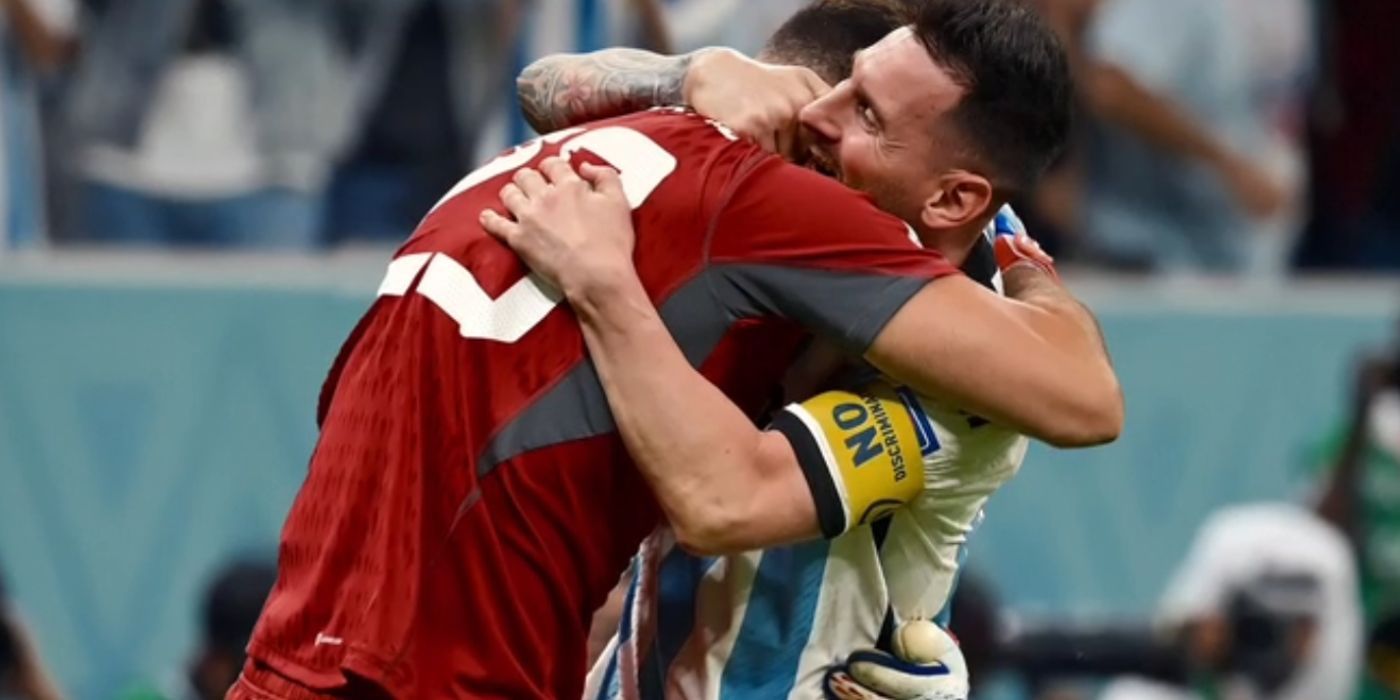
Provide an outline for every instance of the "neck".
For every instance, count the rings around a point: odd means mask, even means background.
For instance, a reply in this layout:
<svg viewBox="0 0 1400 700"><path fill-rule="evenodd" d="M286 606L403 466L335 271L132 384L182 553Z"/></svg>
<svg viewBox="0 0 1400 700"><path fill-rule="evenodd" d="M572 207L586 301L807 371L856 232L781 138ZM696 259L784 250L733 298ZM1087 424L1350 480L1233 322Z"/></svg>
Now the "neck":
<svg viewBox="0 0 1400 700"><path fill-rule="evenodd" d="M952 265L960 267L965 263L987 222L980 222L976 225L967 225L960 227L935 231L922 227L916 228L917 234L925 248L940 252Z"/></svg>

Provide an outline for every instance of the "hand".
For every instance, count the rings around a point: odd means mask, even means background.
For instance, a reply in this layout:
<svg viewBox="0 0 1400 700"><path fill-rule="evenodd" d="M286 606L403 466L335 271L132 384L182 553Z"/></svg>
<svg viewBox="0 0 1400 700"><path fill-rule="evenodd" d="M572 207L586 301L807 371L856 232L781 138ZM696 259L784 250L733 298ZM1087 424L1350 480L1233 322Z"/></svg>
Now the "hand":
<svg viewBox="0 0 1400 700"><path fill-rule="evenodd" d="M492 210L482 211L480 221L485 230L508 245L538 274L571 298L594 285L611 281L619 274L633 271L632 256L635 240L630 208L617 172L610 168L585 164L577 172L563 158L551 157L541 163L539 169L523 168L517 171L512 182L501 190L500 197L514 221Z"/></svg>
<svg viewBox="0 0 1400 700"><path fill-rule="evenodd" d="M1032 265L1044 271L1053 278L1059 280L1053 258L1043 250L1037 242L1029 236L1024 224L1009 205L1004 205L989 226L995 235L994 246L999 268L1004 272L1018 265Z"/></svg>
<svg viewBox="0 0 1400 700"><path fill-rule="evenodd" d="M825 696L830 700L967 700L970 688L965 660L953 637L936 624L926 620L914 620L898 627L893 637L894 655L876 650L862 650L852 653L844 663L829 670L823 684Z"/></svg>
<svg viewBox="0 0 1400 700"><path fill-rule="evenodd" d="M1290 192L1267 173L1245 160L1237 157L1228 157L1220 164L1219 171L1225 185L1233 197L1244 210L1256 218L1265 219L1281 213L1290 203Z"/></svg>
<svg viewBox="0 0 1400 700"><path fill-rule="evenodd" d="M1395 383L1400 376L1400 369L1387 357L1380 355L1370 355L1362 358L1358 364L1355 382L1353 411L1356 420L1361 421L1365 419L1376 396L1388 385Z"/></svg>
<svg viewBox="0 0 1400 700"><path fill-rule="evenodd" d="M793 66L772 66L751 59L729 49L713 49L696 54L688 70L683 88L684 101L702 115L717 120L744 136L754 140L767 151L792 159L797 156L799 127L798 117L801 109L829 91L830 87L810 69Z"/></svg>

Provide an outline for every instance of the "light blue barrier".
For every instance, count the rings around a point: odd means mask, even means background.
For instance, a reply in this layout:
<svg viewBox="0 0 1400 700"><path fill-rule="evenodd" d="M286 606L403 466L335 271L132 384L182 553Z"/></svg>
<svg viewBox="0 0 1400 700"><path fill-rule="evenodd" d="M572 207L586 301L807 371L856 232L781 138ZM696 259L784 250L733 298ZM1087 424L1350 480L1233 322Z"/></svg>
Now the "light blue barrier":
<svg viewBox="0 0 1400 700"><path fill-rule="evenodd" d="M973 565L984 569L1008 599L1027 611L1068 611L1091 615L1115 615L1150 610L1202 519L1218 506L1232 502L1306 497L1311 489L1309 461L1320 440L1341 421L1352 381L1349 367L1359 347L1387 339L1394 322L1388 314L1340 316L1314 313L1168 313L1102 313L1102 320L1127 396L1128 419L1123 437L1113 445L1088 451L1058 451L1036 444L1019 476L989 503L987 519L971 545Z"/></svg>
<svg viewBox="0 0 1400 700"><path fill-rule="evenodd" d="M282 291L175 283L140 286L13 279L0 274L0 554L17 597L64 682L78 699L103 698L134 678L169 672L180 665L193 644L198 596L211 570L239 552L272 553L285 509L299 484L314 437L314 410L319 383L342 339L368 302L366 292L342 293L314 284ZM1014 602L1045 611L1123 612L1147 609L1202 516L1218 504L1236 500L1287 497L1293 492L1302 448L1330 426L1341 404L1349 359L1357 346L1385 338L1391 326L1388 306L1362 312L1166 310L1151 306L1104 310L1101 315L1129 395L1129 428L1119 445L1086 454L1035 450L1022 475L995 500L974 545L974 559ZM360 289L374 280L373 272L357 272Z"/></svg>

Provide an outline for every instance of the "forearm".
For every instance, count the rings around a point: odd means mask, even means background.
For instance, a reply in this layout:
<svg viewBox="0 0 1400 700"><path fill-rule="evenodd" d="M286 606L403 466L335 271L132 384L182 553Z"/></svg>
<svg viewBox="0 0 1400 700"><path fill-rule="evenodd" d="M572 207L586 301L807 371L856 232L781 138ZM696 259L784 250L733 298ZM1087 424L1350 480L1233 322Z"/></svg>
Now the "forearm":
<svg viewBox="0 0 1400 700"><path fill-rule="evenodd" d="M639 17L645 48L665 54L672 51L671 33L668 28L664 9L660 0L632 0L632 4Z"/></svg>
<svg viewBox="0 0 1400 700"><path fill-rule="evenodd" d="M686 73L694 55L668 56L635 49L613 48L586 54L555 54L536 61L523 71L517 82L519 100L526 119L537 132L544 133L590 121L618 116L658 106L682 104Z"/></svg>
<svg viewBox="0 0 1400 700"><path fill-rule="evenodd" d="M0 0L0 8L8 17L13 26L24 54L33 65L42 70L53 70L65 63L72 55L76 45L71 37L50 30L25 0Z"/></svg>
<svg viewBox="0 0 1400 700"><path fill-rule="evenodd" d="M1007 296L1023 304L1022 316L1049 345L1077 360L1087 386L1109 387L1111 395L1100 395L1099 404L1108 403L1114 407L1108 414L1116 416L1115 423L1121 428L1123 403L1121 391L1101 327L1091 311L1072 295L1062 282L1031 265L1017 265L1005 271L1003 277ZM1092 445L1106 440L1094 438L1085 441L1084 445Z"/></svg>
<svg viewBox="0 0 1400 700"><path fill-rule="evenodd" d="M569 296L581 323L590 354L607 395L615 421L636 465L652 487L683 544L702 551L717 552L812 537L818 533L814 507L805 488L774 488L784 480L772 478L777 470L791 468L780 476L801 478L794 452L782 435L759 430L733 402L691 366L661 320L633 272L619 274L612 285ZM756 514L765 512L764 523L779 523L777 531L765 525L762 532L754 531ZM792 517L772 517L780 512Z"/></svg>
<svg viewBox="0 0 1400 700"><path fill-rule="evenodd" d="M1058 281L1033 266L1021 265L1010 268L1003 273L1006 295L1046 314L1050 317L1039 325L1041 331L1068 349L1073 349L1102 361L1105 366L1109 366L1110 360L1101 328L1093 314Z"/></svg>
<svg viewBox="0 0 1400 700"><path fill-rule="evenodd" d="M1362 539L1364 535L1357 520L1360 474L1366 445L1365 414L1353 420L1340 455L1333 467L1320 498L1317 509L1319 516L1332 524L1346 535L1353 548L1359 550L1363 544Z"/></svg>
<svg viewBox="0 0 1400 700"><path fill-rule="evenodd" d="M1184 157L1218 166L1230 157L1229 153L1206 129L1185 113L1174 103L1145 88L1120 69L1111 65L1099 64L1090 68L1090 78L1087 82L1088 102L1098 117L1126 128L1161 149Z"/></svg>
<svg viewBox="0 0 1400 700"><path fill-rule="evenodd" d="M867 359L884 373L923 394L971 412L1023 434L1060 447L1091 446L1114 440L1121 430L1123 415L1122 394L1092 318L1049 278L1039 281L1032 277L1045 274L1029 266L1007 270L1008 288L1029 297L1029 302L997 297L966 278L948 277L931 283L895 315L866 354Z"/></svg>

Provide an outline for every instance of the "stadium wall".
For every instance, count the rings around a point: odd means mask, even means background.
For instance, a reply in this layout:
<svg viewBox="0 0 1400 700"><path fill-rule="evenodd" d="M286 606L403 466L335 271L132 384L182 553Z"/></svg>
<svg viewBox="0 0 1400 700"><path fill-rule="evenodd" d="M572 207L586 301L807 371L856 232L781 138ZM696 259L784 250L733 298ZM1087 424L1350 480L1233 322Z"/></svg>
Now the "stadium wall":
<svg viewBox="0 0 1400 700"><path fill-rule="evenodd" d="M130 681L176 672L192 648L201 588L217 565L238 554L272 555L283 516L299 484L315 437L314 410L319 384L338 346L365 307L382 270L383 252L326 259L68 256L0 264L0 556L16 597L61 678L77 698L105 698ZM1226 502L1295 497L1306 487L1306 449L1329 430L1344 405L1351 359L1359 347L1384 340L1391 332L1400 294L1395 284L1312 283L1283 290L1199 281L1140 282L1085 280L1078 283L1101 317L1128 395L1128 428L1119 444L1073 454L1036 447L1020 477L991 503L987 522L973 540L973 564L991 576L1008 601L1033 612L1111 615L1147 611L1202 516Z"/></svg>

